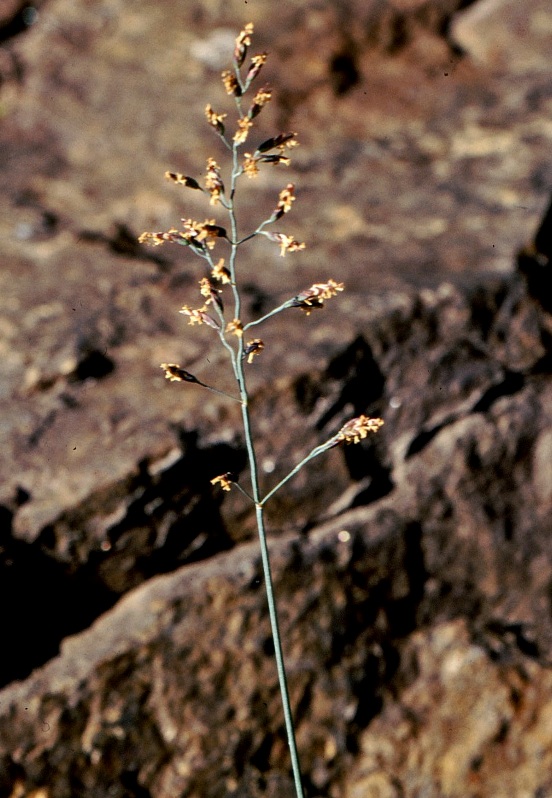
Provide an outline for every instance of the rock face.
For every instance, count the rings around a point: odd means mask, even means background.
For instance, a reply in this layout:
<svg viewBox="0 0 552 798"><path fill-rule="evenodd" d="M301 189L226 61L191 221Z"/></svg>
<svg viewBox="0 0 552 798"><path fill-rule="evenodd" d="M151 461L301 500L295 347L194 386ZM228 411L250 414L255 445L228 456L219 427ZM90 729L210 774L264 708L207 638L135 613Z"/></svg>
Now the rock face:
<svg viewBox="0 0 552 798"><path fill-rule="evenodd" d="M367 444L334 449L308 466L268 507L272 553L298 738L308 796L551 796L552 516L552 205L538 226L550 194L550 8L546 0L529 0L522 21L508 1L469 3L443 0L286 4L258 0L248 6L278 99L258 120L262 131L299 130L294 176L271 170L243 188L241 220L269 214L281 185L293 178L301 192L286 230L310 241L301 263L255 245L243 250L246 314L258 314L324 277L345 281L348 290L319 316L280 315L266 327L266 350L250 370L252 402L263 481L270 485L353 414L382 414L386 426ZM50 2L2 6L0 190L10 211L0 219L3 262L0 318L2 442L0 449L0 634L0 798L56 798L293 795L252 512L237 490L223 500L210 490L209 478L229 469L247 478L238 414L224 399L163 381L158 363L175 360L222 389L232 389L224 361L207 329L184 335L177 310L197 289L195 266L169 249L141 250L135 238L142 229L167 229L182 215L206 215L196 198L161 185L166 168L198 175L216 146L201 130L204 102L225 103L218 77L245 9L238 2L142 4Z"/></svg>
<svg viewBox="0 0 552 798"><path fill-rule="evenodd" d="M293 701L308 792L353 796L376 795L473 795L549 794L551 783L550 660L552 653L552 478L552 381L550 377L551 316L540 301L550 284L550 251L538 251L551 232L542 228L533 248L521 255L516 275L484 282L466 294L446 285L435 292L425 291L387 313L309 382L308 402L296 403L297 424L328 429L346 408L365 402L369 390L373 412L386 407L386 427L377 443L344 449L346 463L359 488L349 499L350 508L328 507L326 522L273 541L272 550ZM60 655L23 681L0 692L1 788L5 794L85 795L292 795L257 545L245 542L228 553L149 581L132 591L86 631L63 642Z"/></svg>

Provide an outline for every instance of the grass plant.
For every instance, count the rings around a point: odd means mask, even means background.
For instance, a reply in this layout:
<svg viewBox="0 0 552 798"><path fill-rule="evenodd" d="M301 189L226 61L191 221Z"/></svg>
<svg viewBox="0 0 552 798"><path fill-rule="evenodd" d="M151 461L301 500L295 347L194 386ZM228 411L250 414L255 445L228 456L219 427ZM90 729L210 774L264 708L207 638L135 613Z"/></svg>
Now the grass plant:
<svg viewBox="0 0 552 798"><path fill-rule="evenodd" d="M295 199L295 185L288 182L281 190L271 215L244 235L238 223L236 197L240 180L257 178L262 168L289 166L291 152L298 144L295 133L280 133L256 145L250 145L256 118L272 97L272 90L268 85L250 93L267 59L267 52L257 53L247 60L253 32L253 24L248 23L236 38L231 69L222 72L222 81L227 94L233 98L237 114L236 123L231 134L227 134L226 113L216 112L209 103L205 108L206 121L229 154L230 165L226 176L215 158L208 157L203 185L193 177L173 172L166 172L166 178L174 183L205 194L210 206L221 208L229 221L223 227L212 217L200 222L190 218L181 219L182 224L165 232L145 232L140 237L140 242L156 246L171 243L187 247L191 253L204 261L205 271L199 282L200 305L196 308L185 304L180 311L192 326L204 324L212 328L226 351L236 384L236 394L230 394L202 381L176 363L162 363L165 375L171 381L191 384L215 392L240 403L244 437L249 467L249 486L245 488L232 473L220 474L210 481L226 492L236 487L254 504L275 656L296 796L303 798L303 789L273 584L264 515L266 503L301 469L313 459L338 444L357 443L382 426L382 419L362 415L350 420L329 439L314 448L277 484L265 490L261 487L256 458L246 371L266 347L262 338L252 336L271 316L294 309L310 314L344 289L343 284L331 278L312 285L260 317L247 320L243 318L237 252L248 241L259 235L278 246L282 257L304 250L305 244L290 235L274 230L273 226L292 210ZM218 254L223 244L226 248L225 258Z"/></svg>

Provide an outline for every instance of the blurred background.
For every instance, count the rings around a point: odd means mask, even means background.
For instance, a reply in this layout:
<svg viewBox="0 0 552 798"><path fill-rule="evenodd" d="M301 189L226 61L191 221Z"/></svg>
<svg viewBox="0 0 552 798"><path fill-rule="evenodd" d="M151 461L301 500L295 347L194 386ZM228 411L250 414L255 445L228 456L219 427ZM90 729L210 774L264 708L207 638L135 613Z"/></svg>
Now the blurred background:
<svg viewBox="0 0 552 798"><path fill-rule="evenodd" d="M204 120L205 104L233 116L219 73L229 65L237 32L250 20L256 26L251 53L269 52L257 85L271 84L274 98L255 121L252 145L278 133L296 132L299 143L290 166L265 167L256 180L242 180L237 201L240 232L247 233L272 212L281 187L295 182L298 201L276 228L307 243L306 251L280 258L278 245L254 240L241 249L240 266L248 319L328 277L345 283L347 290L314 320L300 314L277 317L266 330L270 344L251 370L251 390L261 411L262 465L269 478L317 443L331 412L319 411L319 426L306 429L297 421L282 431L290 395L307 416L319 399L318 374L347 383L378 411L384 377L361 336L384 316L402 342L420 320L410 305L418 294L428 306L450 303L488 280L494 286L514 273L516 254L532 240L549 203L552 180L552 9L549 0L220 0L40 0L0 0L0 441L1 601L8 611L1 632L12 654L3 662L2 685L24 678L57 654L63 638L86 628L131 589L182 564L206 560L252 537L252 517L239 498L228 497L222 517L208 487L215 463L239 470L244 466L236 413L223 399L166 384L158 364L174 361L209 383L231 390L231 377L210 329L189 329L177 310L196 301L200 262L181 247L143 248L136 241L142 231L168 230L183 217L225 219L200 194L164 180L167 169L201 179L210 155L226 167L224 147ZM354 493L372 502L392 491L391 455L369 455L361 464L334 454L274 509L272 520L279 531L312 526L331 507L346 509ZM435 323L441 332L468 319L465 307ZM426 374L413 366L408 378L422 390ZM444 423L429 411L410 423ZM365 795L399 796L388 788ZM146 795L131 787L115 795ZM481 315L494 313L483 297ZM352 476L361 487L346 494ZM409 446L397 439L395 455ZM151 795L170 795L166 786ZM94 794L81 786L73 794Z"/></svg>

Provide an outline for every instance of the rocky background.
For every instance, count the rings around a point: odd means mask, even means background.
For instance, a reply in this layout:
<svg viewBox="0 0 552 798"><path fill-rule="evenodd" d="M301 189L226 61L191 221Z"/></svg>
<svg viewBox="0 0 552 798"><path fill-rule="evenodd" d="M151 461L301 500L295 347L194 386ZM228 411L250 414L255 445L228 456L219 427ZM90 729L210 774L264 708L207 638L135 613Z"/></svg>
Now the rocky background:
<svg viewBox="0 0 552 798"><path fill-rule="evenodd" d="M206 101L222 110L227 103L219 78L241 25L256 23L255 49L271 52L266 71L276 98L258 119L258 139L295 129L301 142L289 170L268 168L239 197L243 229L265 218L288 179L297 184L298 201L282 229L309 243L305 252L283 258L265 241L241 248L247 315L258 314L328 276L345 282L347 291L307 318L297 310L274 318L263 333L267 348L249 370L263 481L271 486L314 446L330 437L350 415L367 412L385 417L385 428L364 445L334 449L308 466L269 506L271 547L307 796L342 798L481 797L551 798L552 792L552 302L550 260L552 253L552 11L549 0L311 0L192 0L151 4L123 0L4 2L0 4L0 170L2 271L0 275L0 595L0 797L5 798L136 798L292 796L289 766L251 509L236 490L223 497L208 484L212 475L246 468L238 417L226 400L192 386L165 383L158 363L173 360L220 388L231 388L230 376L209 329L189 329L177 310L197 297L198 265L185 249L141 249L136 236L208 213L200 197L163 181L165 169L201 176L208 155L224 159L219 143L203 122Z"/></svg>

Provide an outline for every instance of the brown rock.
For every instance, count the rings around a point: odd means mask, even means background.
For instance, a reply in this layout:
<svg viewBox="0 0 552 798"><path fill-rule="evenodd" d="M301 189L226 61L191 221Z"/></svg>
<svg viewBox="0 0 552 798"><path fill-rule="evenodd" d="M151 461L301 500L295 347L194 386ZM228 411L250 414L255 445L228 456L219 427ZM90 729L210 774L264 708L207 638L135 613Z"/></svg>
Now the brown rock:
<svg viewBox="0 0 552 798"><path fill-rule="evenodd" d="M175 311L192 297L197 273L187 254L132 249L132 238L143 229L169 228L183 213L206 213L196 195L164 184L162 174L168 167L199 175L218 142L204 136L203 107L207 99L222 105L226 100L218 83L222 42L230 39L244 6L226 3L223 16L209 4L132 9L104 3L101 9L57 0L41 8L36 23L13 41L13 51L24 66L25 82L8 81L3 88L4 105L2 190L11 211L2 217L3 383L5 429L0 456L3 502L14 514L16 536L30 543L99 495L106 496L108 518L123 487L136 479L140 463L161 457L180 445L172 424L233 441L234 419L226 404L194 393L170 390L157 369L161 361L179 360L224 388L232 387L211 337L188 332ZM435 285L440 276L509 269L512 251L529 237L543 201L548 155L543 86L548 85L547 58L516 82L516 107L512 107L510 79L458 63L441 33L457 6L455 2L353 3L348 7L325 2L313 9L285 6L272 25L273 3L252 7L258 46L272 51L266 77L275 83L276 104L258 119L264 136L281 126L299 131L303 146L297 152L299 200L288 224L310 242L301 263L254 244L244 251L243 271L249 284L247 310L269 306L328 276L344 280L350 293L314 325L297 315L277 318L270 326L263 360L251 372L253 391L273 374L286 379L321 367L372 321L381 290L421 281ZM268 212L287 174L270 170L242 194L242 218ZM24 505L17 505L18 490L28 497ZM218 58L215 70L205 54Z"/></svg>
<svg viewBox="0 0 552 798"><path fill-rule="evenodd" d="M463 622L436 625L432 630L414 634L405 649L404 656L412 675L412 681L396 701L392 701L362 736L360 755L348 781L344 794L351 798L370 796L413 796L422 793L429 796L504 796L546 793L552 788L550 772L552 766L550 713L552 708L549 695L552 684L549 670L528 661L522 669L493 664L482 648L472 644Z"/></svg>
<svg viewBox="0 0 552 798"><path fill-rule="evenodd" d="M268 170L241 194L240 223L264 217L289 178L301 189L286 230L310 241L301 262L251 242L244 248L245 312L249 318L328 276L346 282L348 291L318 317L291 311L266 325L266 350L249 372L263 484L274 484L296 461L357 413L382 414L387 424L374 440L320 457L268 507L279 599L300 747L310 795L373 790L375 795L414 794L412 783L457 794L501 795L507 782L547 791L551 740L545 699L552 642L550 520L550 213L512 272L512 253L530 239L549 192L549 61L541 0L531 0L523 42L507 33L508 58L478 58L466 32L464 59L450 41L456 1L278 5L263 0L252 7L258 47L272 51L265 75L280 90L259 121L258 136L297 129L303 145L294 158L295 172ZM244 13L241 2L154 5L86 4L54 0L42 6L36 23L2 51L1 191L8 211L1 217L0 333L2 413L0 547L4 689L0 695L0 794L46 796L288 795L290 780L257 555L251 507L234 490L220 512L208 480L222 470L244 470L237 406L188 386L166 384L158 363L173 360L221 389L234 389L209 330L188 331L176 310L195 296L198 273L188 253L140 249L134 240L142 229L167 229L182 215L206 215L198 196L162 182L166 168L199 176L218 143L201 128L205 102L226 103L219 81L222 51ZM382 755L399 776L373 769L371 724L379 724ZM492 41L490 16L474 25L479 42ZM418 741L408 714L428 705ZM460 675L457 683L443 665L450 655ZM450 719L452 734L437 736Z"/></svg>
<svg viewBox="0 0 552 798"><path fill-rule="evenodd" d="M548 687L546 668L552 652L550 499L539 470L552 422L552 385L536 344L534 360L517 372L510 366L508 337L495 337L496 319L504 326L506 309L514 315L507 328L512 342L520 335L515 315L531 307L537 318L535 345L549 324L549 316L527 293L523 276L487 283L466 294L450 289L427 292L388 312L316 377L301 385L301 402L293 415L283 400L270 399L276 427L285 416L291 436L308 422L326 436L348 408L369 400L373 409L385 408L386 426L373 443L343 450L350 475L361 480L351 508L326 508L327 521L306 533L283 536L272 544L275 577L304 773L313 790L336 794L342 784L352 794L415 795L420 788L459 796L475 784L481 796L529 778L535 789L547 788L550 764L534 751L548 750L552 741L545 708L517 719L515 707L527 701L536 708ZM256 543L247 543L212 559L148 581L130 593L86 631L62 643L61 654L22 682L0 692L0 789L43 790L60 798L78 793L124 795L145 790L157 798L183 793L219 796L224 792L290 794L287 757ZM281 512L308 496L307 486L300 485ZM425 383L409 382L417 361L425 376ZM500 767L502 752L509 757L509 770ZM113 561L113 574L126 572ZM133 548L121 548L132 561ZM59 540L70 538L69 526Z"/></svg>
<svg viewBox="0 0 552 798"><path fill-rule="evenodd" d="M532 72L535 68L539 69L543 59L552 47L552 14L549 3L544 0L533 0L522 8L515 0L482 0L457 13L452 20L451 29L451 37L460 46L467 51L476 62L492 68L516 74Z"/></svg>

